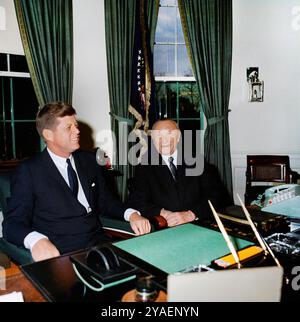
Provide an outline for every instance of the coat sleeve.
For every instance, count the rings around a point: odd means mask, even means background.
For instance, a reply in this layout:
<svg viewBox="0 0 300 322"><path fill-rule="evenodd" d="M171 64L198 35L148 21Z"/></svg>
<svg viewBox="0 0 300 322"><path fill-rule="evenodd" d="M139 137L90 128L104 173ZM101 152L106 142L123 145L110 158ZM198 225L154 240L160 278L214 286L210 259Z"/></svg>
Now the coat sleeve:
<svg viewBox="0 0 300 322"><path fill-rule="evenodd" d="M28 165L25 163L19 166L12 177L11 184L11 196L8 201L7 209L4 215L3 228L3 236L7 241L12 243L18 246L24 246L24 239L27 235L33 231L31 227L31 219L33 214L34 198L31 173Z"/></svg>

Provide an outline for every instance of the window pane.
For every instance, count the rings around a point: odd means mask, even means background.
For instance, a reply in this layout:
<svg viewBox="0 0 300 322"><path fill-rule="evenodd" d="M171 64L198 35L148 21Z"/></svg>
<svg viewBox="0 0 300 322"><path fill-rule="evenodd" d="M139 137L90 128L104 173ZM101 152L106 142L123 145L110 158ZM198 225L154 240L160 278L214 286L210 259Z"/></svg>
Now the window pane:
<svg viewBox="0 0 300 322"><path fill-rule="evenodd" d="M159 119L160 118L162 118L166 116L167 115L166 106L166 87L164 82L156 82L155 85L155 95L156 105Z"/></svg>
<svg viewBox="0 0 300 322"><path fill-rule="evenodd" d="M35 119L35 116L38 109L38 104L33 87L32 82L30 78L14 78L13 81L14 105L14 109L15 119L21 120L24 119L31 119L29 120Z"/></svg>
<svg viewBox="0 0 300 322"><path fill-rule="evenodd" d="M175 76L175 55L174 46L170 45L155 45L154 52L154 62L155 60L154 69L154 75L157 76Z"/></svg>
<svg viewBox="0 0 300 322"><path fill-rule="evenodd" d="M15 124L16 146L17 152L16 150L17 157L18 159L22 159L25 157L32 156L38 152L39 152L40 148L40 141L39 136L36 130L35 123L33 122L31 123L17 123Z"/></svg>
<svg viewBox="0 0 300 322"><path fill-rule="evenodd" d="M178 75L176 76L184 76L189 77L193 76L193 74L190 61L189 62L189 58L187 54L187 50L185 45L178 45L177 50L178 48L178 57L177 64L178 72L177 70Z"/></svg>
<svg viewBox="0 0 300 322"><path fill-rule="evenodd" d="M155 38L155 42L170 42L174 43L175 41L175 36L176 16L176 12L177 8L175 7L171 7L167 8L163 7L160 7L159 10L157 25Z"/></svg>
<svg viewBox="0 0 300 322"><path fill-rule="evenodd" d="M11 118L10 109L10 78L8 77L0 77L0 104L1 108L0 112L1 114L1 118L2 120L4 115L3 115L5 112L5 119L9 119Z"/></svg>
<svg viewBox="0 0 300 322"><path fill-rule="evenodd" d="M6 71L8 70L7 61L7 54L5 54L1 53L0 56L0 71Z"/></svg>
<svg viewBox="0 0 300 322"><path fill-rule="evenodd" d="M177 4L177 0L160 0L160 5L162 6L175 5Z"/></svg>
<svg viewBox="0 0 300 322"><path fill-rule="evenodd" d="M193 82L188 82L184 83L178 83L179 85L179 117L182 118L200 118L199 96L198 91L197 85Z"/></svg>
<svg viewBox="0 0 300 322"><path fill-rule="evenodd" d="M176 82L174 83L168 83L166 84L167 100L167 117L170 118L176 118L177 116L177 84Z"/></svg>
<svg viewBox="0 0 300 322"><path fill-rule="evenodd" d="M19 72L24 72L29 73L29 68L28 70L27 62L25 56L21 55L10 55L10 71Z"/></svg>
<svg viewBox="0 0 300 322"><path fill-rule="evenodd" d="M177 22L176 20L177 26L177 42L180 43L185 43L185 42L181 20L180 16L179 9L177 9Z"/></svg>
<svg viewBox="0 0 300 322"><path fill-rule="evenodd" d="M200 120L183 120L179 121L179 126L181 130L200 130Z"/></svg>
<svg viewBox="0 0 300 322"><path fill-rule="evenodd" d="M158 113L160 118L165 117L177 119L185 118L189 118L200 119L201 115L199 94L198 89L196 82L156 82L155 92L156 104ZM200 124L198 119L196 122L198 130ZM187 125L192 125L189 121ZM178 114L176 113L178 108Z"/></svg>
<svg viewBox="0 0 300 322"><path fill-rule="evenodd" d="M11 159L13 158L12 143L12 135L11 126L9 123L3 124L5 123L0 122L0 159Z"/></svg>

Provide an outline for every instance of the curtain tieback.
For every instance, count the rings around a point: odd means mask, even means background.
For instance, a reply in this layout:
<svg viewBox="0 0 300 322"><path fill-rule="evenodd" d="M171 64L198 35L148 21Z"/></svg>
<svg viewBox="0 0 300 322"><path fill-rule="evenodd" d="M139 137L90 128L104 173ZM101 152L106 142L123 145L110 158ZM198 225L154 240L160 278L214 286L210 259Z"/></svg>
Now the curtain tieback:
<svg viewBox="0 0 300 322"><path fill-rule="evenodd" d="M228 119L228 115L231 110L227 110L229 111L224 115L222 116L218 116L212 117L207 120L207 124L210 126L211 126L224 121Z"/></svg>
<svg viewBox="0 0 300 322"><path fill-rule="evenodd" d="M119 122L125 122L129 125L132 126L134 125L134 121L133 120L128 118L122 117L113 113L109 112L109 113L111 116L113 118Z"/></svg>

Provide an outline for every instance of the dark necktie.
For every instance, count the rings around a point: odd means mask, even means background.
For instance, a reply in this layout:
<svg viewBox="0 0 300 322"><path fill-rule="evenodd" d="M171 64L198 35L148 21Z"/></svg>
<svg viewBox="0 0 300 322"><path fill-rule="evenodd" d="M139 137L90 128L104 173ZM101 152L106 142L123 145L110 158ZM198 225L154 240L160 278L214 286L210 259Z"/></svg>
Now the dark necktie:
<svg viewBox="0 0 300 322"><path fill-rule="evenodd" d="M177 181L177 168L175 166L173 162L174 158L173 157L169 157L168 159L170 167L170 170L175 181Z"/></svg>
<svg viewBox="0 0 300 322"><path fill-rule="evenodd" d="M67 159L67 170L69 182L70 189L71 189L75 197L77 198L78 192L78 181L76 173L71 164L70 159Z"/></svg>

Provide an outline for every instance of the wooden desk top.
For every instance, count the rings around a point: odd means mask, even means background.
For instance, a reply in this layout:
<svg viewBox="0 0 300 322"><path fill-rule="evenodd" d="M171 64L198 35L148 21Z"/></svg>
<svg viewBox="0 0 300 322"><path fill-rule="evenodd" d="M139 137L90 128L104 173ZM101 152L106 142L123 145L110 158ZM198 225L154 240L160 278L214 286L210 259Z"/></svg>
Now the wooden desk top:
<svg viewBox="0 0 300 322"><path fill-rule="evenodd" d="M22 292L23 296L25 302L46 302L46 299L42 295L32 284L21 271L20 268L13 263L11 263L11 267L5 270L5 290L0 290L0 295L8 294L15 291L18 292Z"/></svg>

